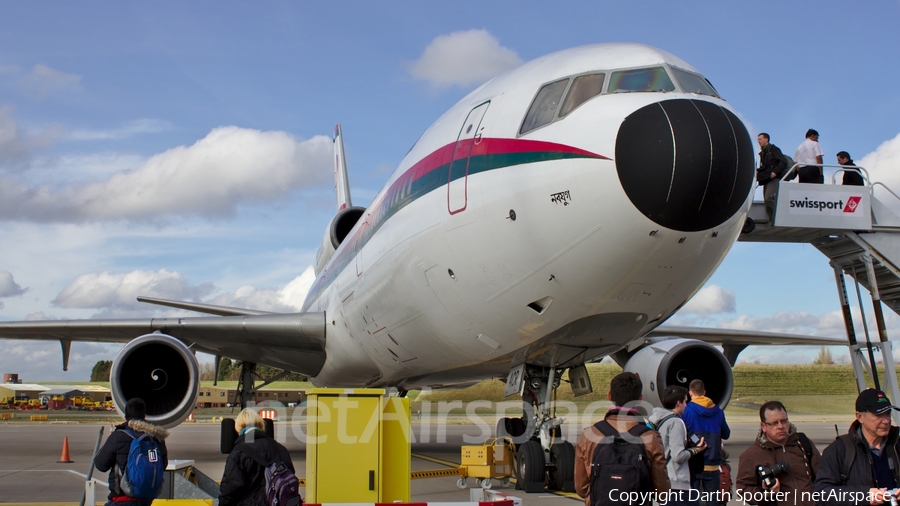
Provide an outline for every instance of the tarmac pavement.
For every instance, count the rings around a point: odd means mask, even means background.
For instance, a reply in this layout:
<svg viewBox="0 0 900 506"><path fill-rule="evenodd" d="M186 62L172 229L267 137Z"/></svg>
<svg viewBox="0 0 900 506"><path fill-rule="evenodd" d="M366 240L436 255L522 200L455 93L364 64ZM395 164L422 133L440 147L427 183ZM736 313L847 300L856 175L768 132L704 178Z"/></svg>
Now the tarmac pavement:
<svg viewBox="0 0 900 506"><path fill-rule="evenodd" d="M84 424L10 423L0 425L0 503L27 503L70 502L78 504L101 424ZM217 481L221 480L226 456L219 452L219 426L215 424L185 423L171 430L167 443L170 459L193 459L197 469ZM439 441L435 424L427 430L429 442L423 442L422 424L414 420L412 427L417 441L412 446L412 469L416 471L446 468L442 463L456 464L460 463L460 445L480 443L474 442L484 434L478 426L461 424L447 425L445 441ZM469 500L469 490L459 490L453 477L411 481L412 500L420 502L457 502ZM838 416L823 422L822 417L791 417L800 430L806 433L821 451L835 439L834 423L843 433L852 420L851 416ZM732 436L726 445L735 477L737 473L740 454L751 444L757 433L759 424L746 417L741 421L731 420ZM582 500L571 494L541 493L527 494L511 485L502 489L495 480L493 488L523 498L523 506L548 506L576 504ZM278 438L290 451L298 476L305 476L305 444L290 430L282 430ZM105 499L107 474L95 472L93 477L97 482L97 500ZM64 436L68 438L72 464L59 464ZM564 427L564 437L576 437L580 430L577 426ZM105 424L104 441L111 427ZM469 478L468 487L475 486L474 479Z"/></svg>

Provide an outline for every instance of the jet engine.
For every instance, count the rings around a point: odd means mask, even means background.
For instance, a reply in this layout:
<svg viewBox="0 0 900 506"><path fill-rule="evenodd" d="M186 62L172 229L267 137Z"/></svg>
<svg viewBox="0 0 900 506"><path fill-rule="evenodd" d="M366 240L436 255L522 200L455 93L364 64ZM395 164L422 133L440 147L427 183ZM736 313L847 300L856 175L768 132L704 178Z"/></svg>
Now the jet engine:
<svg viewBox="0 0 900 506"><path fill-rule="evenodd" d="M698 340L678 338L663 338L641 348L630 357L623 368L625 371L637 373L643 381L643 400L657 406L662 406L660 397L665 388L672 385L682 386L687 388L692 380L699 379L703 381L709 398L723 409L728 405L733 388L733 375L731 366L725 356L714 346Z"/></svg>
<svg viewBox="0 0 900 506"><path fill-rule="evenodd" d="M359 207L347 207L336 214L326 230L321 244L316 256L315 271L317 276L331 258L338 247L343 241L353 227L365 213L365 208Z"/></svg>
<svg viewBox="0 0 900 506"><path fill-rule="evenodd" d="M141 336L128 343L120 352L114 361L110 375L110 387L113 400L119 413L123 415L127 401L133 398L142 398L147 406L146 421L168 428L178 425L193 411L198 397L200 375L198 362L193 352L178 339L164 334L155 333Z"/></svg>

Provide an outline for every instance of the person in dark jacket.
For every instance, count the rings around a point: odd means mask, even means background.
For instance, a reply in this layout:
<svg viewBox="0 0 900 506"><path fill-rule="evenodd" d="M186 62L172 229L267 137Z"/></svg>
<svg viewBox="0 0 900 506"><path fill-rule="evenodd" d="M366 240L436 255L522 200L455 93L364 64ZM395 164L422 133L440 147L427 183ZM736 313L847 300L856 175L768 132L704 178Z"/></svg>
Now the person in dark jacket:
<svg viewBox="0 0 900 506"><path fill-rule="evenodd" d="M163 428L152 424L145 421L146 413L146 404L141 398L132 398L125 405L125 422L117 426L109 436L95 459L95 466L101 472L109 472L109 492L107 506L146 506L152 503L153 499L137 499L126 496L120 489L120 479L124 472L133 438L125 431L129 429L137 436L146 433L157 440L164 469L168 463L165 439L169 433Z"/></svg>
<svg viewBox="0 0 900 506"><path fill-rule="evenodd" d="M266 436L264 422L254 410L247 408L240 412L235 421L235 428L240 435L227 459L223 476L220 485L219 506L254 506L267 504L265 485L265 468L250 456L253 451L260 459L271 463L280 461L293 472L295 472L291 458L286 448L275 440Z"/></svg>
<svg viewBox="0 0 900 506"><path fill-rule="evenodd" d="M816 506L812 496L814 479L819 465L820 455L814 444L790 422L784 405L778 401L770 401L763 404L760 409L760 429L756 441L740 455L737 482L737 488L744 503L751 504L764 504ZM787 463L790 468L775 477L774 486L768 487L760 481L757 470L758 466L771 467L782 462Z"/></svg>
<svg viewBox="0 0 900 506"><path fill-rule="evenodd" d="M822 455L814 486L819 505L890 504L890 496L886 491L895 489L900 483L900 474L898 440L898 427L891 426L891 412L900 408L893 406L883 391L870 388L861 392L856 401L856 420L851 425L847 434L842 435L826 448ZM849 468L844 470L848 450L853 453Z"/></svg>
<svg viewBox="0 0 900 506"><path fill-rule="evenodd" d="M766 212L771 225L774 221L777 189L780 180L788 169L786 160L781 150L775 145L770 143L770 136L766 133L760 133L758 136L758 143L761 149L759 154L760 160L759 167L757 170L757 180L760 185L764 185L764 197Z"/></svg>
<svg viewBox="0 0 900 506"><path fill-rule="evenodd" d="M723 411L706 395L705 386L702 380L696 379L689 384L689 390L692 400L685 408L682 418L688 430L704 438L707 446L704 456L704 466L703 471L693 478L693 488L701 492L701 504L705 503L704 498L711 497L720 490L720 474L719 467L722 462L722 441L730 438L730 429L726 423ZM705 501L709 504L717 504L712 501Z"/></svg>
<svg viewBox="0 0 900 506"><path fill-rule="evenodd" d="M643 384L639 376L631 372L621 372L611 380L607 398L613 403L603 419L618 432L623 435L637 426L647 423L635 407L642 399ZM592 470L594 454L600 441L605 437L595 425L589 425L580 435L575 448L575 462L574 479L576 493L583 498L585 506L592 506L591 493L595 476ZM659 494L666 494L670 491L671 485L666 469L664 450L659 434L653 430L648 430L640 436L646 458L645 463L651 480L651 490ZM611 494L608 490L597 488L604 493Z"/></svg>
<svg viewBox="0 0 900 506"><path fill-rule="evenodd" d="M858 168L848 168L843 173L842 185L848 185L865 186L864 178ZM844 151L839 151L836 156L838 163L843 166L855 166L856 164L851 158L848 152Z"/></svg>

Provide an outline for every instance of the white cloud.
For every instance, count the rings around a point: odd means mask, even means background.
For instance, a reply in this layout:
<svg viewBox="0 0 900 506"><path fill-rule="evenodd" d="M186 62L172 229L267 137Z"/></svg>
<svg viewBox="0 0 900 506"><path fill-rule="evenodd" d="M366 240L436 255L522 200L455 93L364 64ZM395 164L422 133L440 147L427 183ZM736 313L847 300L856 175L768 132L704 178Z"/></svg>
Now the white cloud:
<svg viewBox="0 0 900 506"><path fill-rule="evenodd" d="M136 169L117 172L101 182L71 185L62 189L43 185L33 186L10 178L0 179L0 218L45 222L71 222L157 219L161 217L186 214L213 217L231 216L240 203L267 203L286 195L294 190L324 182L331 172L332 141L323 135L301 142L284 132L265 132L229 126L217 128L193 145L173 148L152 157Z"/></svg>
<svg viewBox="0 0 900 506"><path fill-rule="evenodd" d="M900 133L892 139L885 141L873 152L855 161L858 165L867 169L872 181L879 181L884 183L889 187L896 192L900 187L900 173L898 173L897 168L900 164ZM895 199L889 196L883 202L893 203ZM876 188L876 192L880 195L883 190Z"/></svg>
<svg viewBox="0 0 900 506"><path fill-rule="evenodd" d="M315 275L311 265L300 275L296 277L283 288L279 289L271 288L260 289L247 285L241 287L233 293L225 294L215 297L208 302L213 304L234 307L248 308L265 311L280 312L295 312L299 311L310 288L315 280Z"/></svg>
<svg viewBox="0 0 900 506"><path fill-rule="evenodd" d="M67 89L76 91L80 89L81 76L56 70L44 64L38 64L33 67L31 71L18 80L18 88L24 93L38 99L43 99L47 97L52 93L59 90Z"/></svg>
<svg viewBox="0 0 900 506"><path fill-rule="evenodd" d="M102 309L98 316L107 317L131 317L148 316L151 311L163 311L162 316L171 316L175 313L169 308L138 303L134 299L138 294L173 299L197 299L197 292L204 292L209 285L190 286L179 273L162 270L157 272L135 271L123 274L94 273L81 276L64 289L57 298L66 303L66 307L88 307ZM62 373L59 343L18 340L2 340L4 351L0 356L0 371L17 373L26 381L88 381L92 367L98 360L113 360L122 345L81 342L73 343L69 372ZM306 295L315 278L311 265L280 289L260 289L245 285L232 293L223 294L204 302L222 305L271 311L298 312ZM60 318L39 312L26 315L28 321L55 320ZM179 315L197 315L176 310Z"/></svg>
<svg viewBox="0 0 900 506"><path fill-rule="evenodd" d="M305 269L303 273L295 278L284 287L281 291L281 299L285 304L298 310L302 307L304 301L312 285L316 279L313 267L310 266Z"/></svg>
<svg viewBox="0 0 900 506"><path fill-rule="evenodd" d="M89 381L92 368L97 361L113 359L122 346L117 344L106 344L86 342L76 342L72 344L68 372L63 372L61 348L58 342L47 341L3 340L4 352L0 357L0 368L3 372L18 373L20 379L25 382L66 381Z"/></svg>
<svg viewBox="0 0 900 506"><path fill-rule="evenodd" d="M27 288L24 289L14 281L13 275L8 271L4 270L0 270L0 297L9 297L21 295L27 291ZM2 304L0 308L3 308Z"/></svg>
<svg viewBox="0 0 900 506"><path fill-rule="evenodd" d="M469 30L438 36L426 47L423 54L411 67L411 74L415 79L427 81L436 88L444 88L454 86L466 87L475 84L480 84L504 71L519 65L522 61L515 51L501 46L496 38L485 30Z"/></svg>
<svg viewBox="0 0 900 506"><path fill-rule="evenodd" d="M724 289L720 286L716 285L709 285L700 290L678 313L705 315L709 315L723 313L731 313L735 312L735 305L736 297L733 291Z"/></svg>
<svg viewBox="0 0 900 506"><path fill-rule="evenodd" d="M168 311L171 316L172 309L137 302L136 297L144 296L174 300L198 301L214 292L215 288L211 282L193 286L179 273L162 269L156 272L139 270L123 273L104 272L83 274L79 276L61 291L52 303L61 308L90 308L102 310L94 317L139 317L154 311ZM204 301L211 304L276 312L295 312L300 310L307 293L316 278L311 265L282 288L259 288L249 285L242 286L233 292L221 294ZM28 316L34 319L57 319L38 313Z"/></svg>
<svg viewBox="0 0 900 506"><path fill-rule="evenodd" d="M137 270L122 274L108 272L84 274L78 277L61 291L53 302L57 306L65 308L94 308L103 309L108 313L113 310L120 316L123 311L142 310L146 313L149 305L135 301L138 295L160 298L186 300L193 300L210 293L213 289L212 284L190 285L182 274L162 269L156 272Z"/></svg>
<svg viewBox="0 0 900 506"><path fill-rule="evenodd" d="M8 106L0 107L0 166L21 164L29 159L32 153L51 144L62 132L62 127L52 126L34 135L28 135L17 123L12 115L12 108Z"/></svg>
<svg viewBox="0 0 900 506"><path fill-rule="evenodd" d="M66 135L66 139L77 140L117 140L143 134L156 133L172 130L174 126L171 122L163 120L150 118L143 118L137 120L131 121L124 124L118 128L109 130L75 130Z"/></svg>

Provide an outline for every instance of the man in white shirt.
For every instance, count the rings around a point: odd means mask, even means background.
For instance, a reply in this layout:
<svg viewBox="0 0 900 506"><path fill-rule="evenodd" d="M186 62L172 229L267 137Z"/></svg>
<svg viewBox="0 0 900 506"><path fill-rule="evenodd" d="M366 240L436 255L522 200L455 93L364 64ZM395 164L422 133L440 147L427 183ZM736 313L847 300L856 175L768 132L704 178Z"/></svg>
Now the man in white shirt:
<svg viewBox="0 0 900 506"><path fill-rule="evenodd" d="M806 134L806 140L799 145L795 153L794 161L799 165L798 170L800 183L815 183L820 184L824 183L823 167L812 164L823 164L823 152L818 142L819 135L817 131L813 129L809 129Z"/></svg>

